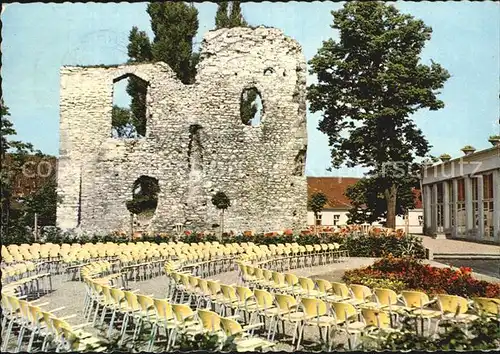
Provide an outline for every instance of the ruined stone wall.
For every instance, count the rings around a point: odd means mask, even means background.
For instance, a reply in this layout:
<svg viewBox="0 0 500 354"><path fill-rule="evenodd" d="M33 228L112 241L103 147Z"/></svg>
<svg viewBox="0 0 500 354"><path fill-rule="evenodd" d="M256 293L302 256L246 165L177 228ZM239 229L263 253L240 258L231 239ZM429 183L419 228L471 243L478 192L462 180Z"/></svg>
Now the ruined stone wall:
<svg viewBox="0 0 500 354"><path fill-rule="evenodd" d="M299 44L276 29L260 27L256 29L244 28L223 29L209 32L204 37L200 62L197 69L196 84L183 85L165 63L129 65L108 68L94 67L65 67L61 68L60 153L58 185L63 201L58 210L58 225L65 229L78 227L87 232L104 232L129 229L130 216L125 203L132 198L132 184L142 175L158 178L160 190L157 208L149 227L151 231L168 231L176 223L185 223L187 228L206 230L220 221L219 211L211 204L211 197L218 191L224 191L232 201L225 215L225 229L262 231L293 227L303 227L306 223L307 190L305 172L305 154L307 147L305 94L306 82L306 64ZM130 73L148 82L146 137L137 139L119 139L111 137L111 119L113 83ZM255 87L261 95L263 107L260 126L243 125L240 115L240 100L243 89Z"/></svg>

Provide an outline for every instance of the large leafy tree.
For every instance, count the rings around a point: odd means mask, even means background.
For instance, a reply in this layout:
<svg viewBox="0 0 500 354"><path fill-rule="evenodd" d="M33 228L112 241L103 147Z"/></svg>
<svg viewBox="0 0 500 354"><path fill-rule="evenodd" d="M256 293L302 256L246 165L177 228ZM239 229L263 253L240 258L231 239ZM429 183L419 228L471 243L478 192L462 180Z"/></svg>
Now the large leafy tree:
<svg viewBox="0 0 500 354"><path fill-rule="evenodd" d="M9 229L13 224L11 218L13 214L12 206L14 201L12 192L13 190L13 183L14 177L20 173L25 162L29 154L33 152L33 147L31 144L22 142L18 140L12 139L18 134L9 118L10 114L8 108L1 99L0 112L0 150L2 165L0 172L1 206L1 231L2 235L7 235ZM7 162L7 154L9 151L9 158Z"/></svg>
<svg viewBox="0 0 500 354"><path fill-rule="evenodd" d="M340 37L338 41L327 39L310 62L312 74L317 74L318 83L308 87L308 98L311 112L323 111L323 116L318 129L328 135L333 167L339 167L344 163L349 167L360 165L369 169L366 177L375 177L384 187L383 193L386 204L387 227L395 227L397 196L405 188L404 177L410 171L416 158L423 157L428 153L430 145L410 116L418 110L424 108L435 110L443 108L445 104L436 97L450 75L443 67L433 61L427 66L420 61L420 54L425 44L431 37L432 30L421 21L400 12L393 6L376 1L370 2L355 1L346 3L342 9L332 12L334 20L332 28L339 30Z"/></svg>
<svg viewBox="0 0 500 354"><path fill-rule="evenodd" d="M23 173L28 172L27 164L33 156L42 157L46 156L33 148L32 144L23 142L15 139L17 133L9 117L9 110L2 100L0 110L1 117L0 140L2 167L0 173L1 207L1 233L4 241L12 242L16 241L21 242L30 240L24 227L33 225L34 214L39 213L39 226L55 225L57 199L55 172L46 185L25 198L20 198L14 194L14 183L18 180L23 178Z"/></svg>
<svg viewBox="0 0 500 354"><path fill-rule="evenodd" d="M138 63L162 61L169 65L183 83L188 84L194 83L196 72L196 65L199 60L199 52L193 52L193 41L198 29L198 12L196 8L183 2L167 2L149 3L146 10L151 19L151 26L154 36L150 41L147 33L134 26L131 30L129 36L129 43L127 47L129 59L128 63ZM136 77L130 76L126 91L131 97L130 114L126 115L123 108L113 110L113 127L117 136L128 137L138 135L144 136L146 129L146 103L147 83Z"/></svg>
<svg viewBox="0 0 500 354"><path fill-rule="evenodd" d="M366 222L370 224L376 221L382 221L386 219L387 213L387 205L384 192L387 187L383 184L387 182L383 178L379 179L376 177L366 177L361 179L355 184L347 188L345 194L351 201L352 206L348 213L348 223L359 224ZM403 215L409 210L415 208L415 196L413 193L413 188L418 188L418 178L409 178L411 179L401 180L396 200L396 215Z"/></svg>

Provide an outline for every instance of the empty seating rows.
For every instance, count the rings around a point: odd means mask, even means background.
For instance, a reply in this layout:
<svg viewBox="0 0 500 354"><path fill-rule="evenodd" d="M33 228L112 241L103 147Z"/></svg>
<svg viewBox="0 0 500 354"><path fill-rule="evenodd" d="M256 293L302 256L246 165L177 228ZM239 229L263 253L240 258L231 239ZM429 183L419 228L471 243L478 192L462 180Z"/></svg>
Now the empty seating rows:
<svg viewBox="0 0 500 354"><path fill-rule="evenodd" d="M402 316L414 318L416 323L420 320L420 334L424 333L424 321L428 322L427 333L431 335L437 332L440 321L449 321L458 322L466 325L477 318L479 314L483 314L500 319L500 299L486 298L477 297L470 300L458 296L443 294L439 294L432 300L424 293L416 291L403 291L397 295L393 290L377 288L373 289L363 285L353 284L349 285L320 279L313 280L306 277L298 277L291 273L282 273L243 262L239 263L241 281L254 291L253 298L257 299L257 294L267 290L267 297L277 304L284 295L288 297L291 308L297 308L297 302L306 301L302 305L302 312L306 313L307 304L315 303L318 309L324 309L318 313L316 317L329 316L338 320L332 322L338 324L339 308L357 318L356 325L363 329L368 323L378 329L383 328L385 332L395 331L399 327L398 318ZM436 324L433 332L430 328L433 319ZM378 318L378 324L371 320ZM331 327L322 323L317 325ZM250 291L246 293L251 299ZM296 330L300 328L298 322ZM379 317L373 317L375 313ZM350 334L348 329L345 333Z"/></svg>
<svg viewBox="0 0 500 354"><path fill-rule="evenodd" d="M63 350L82 350L89 346L94 350L105 350L100 341L80 329L89 325L106 326L109 337L116 328L122 342L127 338L137 339L145 329L151 337L147 347L151 350L163 339L168 350L174 347L180 334L207 332L219 335L221 348L228 336L235 335L238 349L272 348L276 333L284 332L284 324L289 322L294 328L292 342L298 349L304 338L304 329L309 326L318 327L321 338L331 345L333 336L339 333L347 335L349 346L354 347L360 335L373 336L398 330L399 316L411 316L421 320L421 332L426 319L430 333L431 318L436 323L443 320L469 322L482 311L498 317L499 299L465 299L443 295L431 300L424 294L416 292L403 292L399 295L387 289L371 289L358 285L349 285L295 276L289 270L337 261L348 255L334 245L314 245L310 247L291 244L262 247L251 243L223 245L216 243L203 243L193 244L175 243L158 245L143 243L110 246L103 261L94 261L91 254L77 246L68 252L76 255L75 260L67 264L78 265L79 274L86 287L84 311L86 322L76 327L55 316L56 309L51 312L31 301L26 305L41 309L24 311L13 299L2 301L2 307L8 310L2 321L26 327L17 346L22 347L25 332L31 333L28 346L32 347L35 339L43 338L42 347ZM131 290L123 279L134 278L137 270L137 278L142 281L149 270L163 267L170 280L166 287L166 297L139 294L139 290ZM237 263L240 272L241 284L226 284L206 278L221 272L232 270ZM33 272L33 265L20 274L21 265L31 261L24 260L9 263L9 267L17 267L8 278L14 282ZM254 337L256 330L264 330L266 338ZM49 316L49 324L36 322L44 316ZM25 301L14 290L7 295ZM439 309L428 308L433 303L439 304ZM59 255L57 259L61 262L64 257Z"/></svg>

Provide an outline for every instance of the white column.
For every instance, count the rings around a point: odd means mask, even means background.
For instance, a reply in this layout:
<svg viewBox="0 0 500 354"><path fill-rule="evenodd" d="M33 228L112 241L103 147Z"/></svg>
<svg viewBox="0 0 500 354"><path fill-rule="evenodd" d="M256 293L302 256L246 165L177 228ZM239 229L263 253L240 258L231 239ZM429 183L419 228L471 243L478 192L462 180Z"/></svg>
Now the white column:
<svg viewBox="0 0 500 354"><path fill-rule="evenodd" d="M457 237L458 235L458 184L458 180L453 178L452 183L452 200L454 205L453 212L453 216L454 224L452 232L453 237Z"/></svg>
<svg viewBox="0 0 500 354"><path fill-rule="evenodd" d="M423 195L423 199L424 217L425 227L428 235L431 230L432 223L431 216L431 190L430 185L424 185L423 190L424 188Z"/></svg>
<svg viewBox="0 0 500 354"><path fill-rule="evenodd" d="M466 222L466 237L468 238L474 227L473 222L473 214L474 212L472 202L472 182L470 177L468 176L464 176L465 196L465 200Z"/></svg>
<svg viewBox="0 0 500 354"><path fill-rule="evenodd" d="M432 205L433 203L432 210L432 228L433 234L437 234L438 218L438 209L437 205L438 197L438 186L435 182L432 186Z"/></svg>
<svg viewBox="0 0 500 354"><path fill-rule="evenodd" d="M450 210L449 205L450 201L449 188L449 183L448 181L444 181L442 182L443 190L443 210L442 208L443 216L443 227L445 231L445 232L449 232L450 224Z"/></svg>
<svg viewBox="0 0 500 354"><path fill-rule="evenodd" d="M497 243L500 243L500 170L498 169L493 172L493 204L494 202L493 220L494 238Z"/></svg>
<svg viewBox="0 0 500 354"><path fill-rule="evenodd" d="M479 239L483 239L484 237L484 215L483 190L483 175L479 175L474 178L477 178L477 186L478 192L477 190L478 198L478 231L477 229Z"/></svg>

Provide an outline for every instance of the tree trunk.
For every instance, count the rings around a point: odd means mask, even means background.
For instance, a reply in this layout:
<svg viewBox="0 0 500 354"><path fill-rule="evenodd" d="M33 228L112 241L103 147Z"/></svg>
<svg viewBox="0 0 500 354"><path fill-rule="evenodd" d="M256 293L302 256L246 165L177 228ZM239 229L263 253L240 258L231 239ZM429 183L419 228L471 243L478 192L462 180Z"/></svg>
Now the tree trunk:
<svg viewBox="0 0 500 354"><path fill-rule="evenodd" d="M396 207L397 187L394 185L384 191L385 196L387 205L386 226L387 228L391 228L395 229L396 227Z"/></svg>

